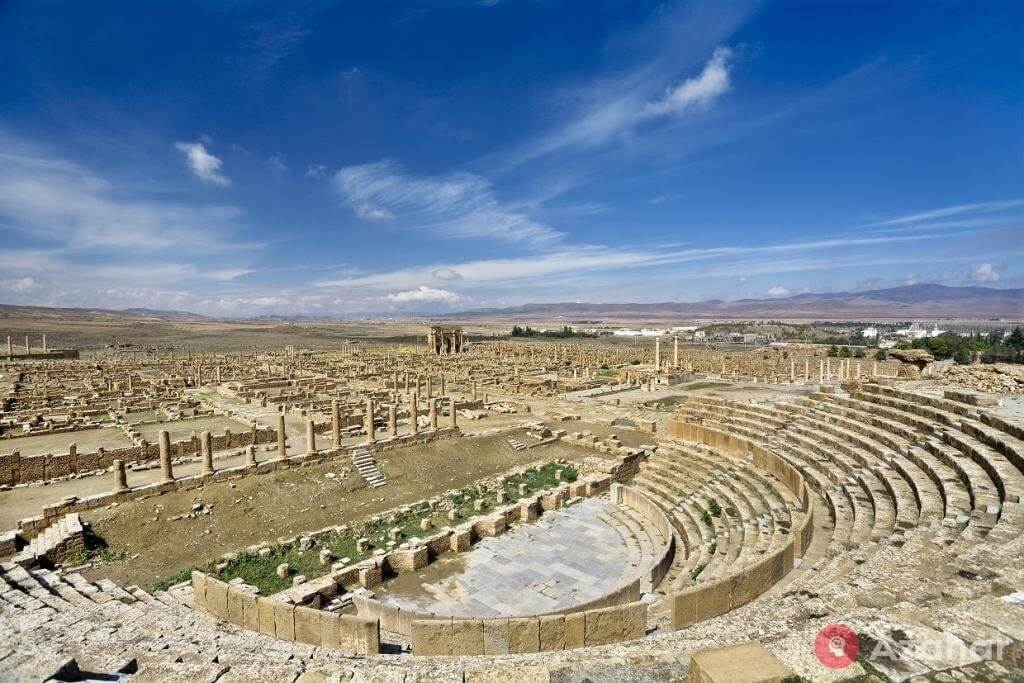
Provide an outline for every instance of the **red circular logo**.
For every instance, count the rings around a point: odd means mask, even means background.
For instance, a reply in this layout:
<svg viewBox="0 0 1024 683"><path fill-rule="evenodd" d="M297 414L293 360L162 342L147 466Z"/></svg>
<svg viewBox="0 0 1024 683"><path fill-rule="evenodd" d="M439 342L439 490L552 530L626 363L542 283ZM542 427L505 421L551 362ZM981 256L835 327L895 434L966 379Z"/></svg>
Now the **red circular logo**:
<svg viewBox="0 0 1024 683"><path fill-rule="evenodd" d="M835 669L845 668L855 661L859 653L859 640L856 634L847 626L840 624L830 624L822 629L817 635L814 647L815 653L820 662L827 667Z"/></svg>

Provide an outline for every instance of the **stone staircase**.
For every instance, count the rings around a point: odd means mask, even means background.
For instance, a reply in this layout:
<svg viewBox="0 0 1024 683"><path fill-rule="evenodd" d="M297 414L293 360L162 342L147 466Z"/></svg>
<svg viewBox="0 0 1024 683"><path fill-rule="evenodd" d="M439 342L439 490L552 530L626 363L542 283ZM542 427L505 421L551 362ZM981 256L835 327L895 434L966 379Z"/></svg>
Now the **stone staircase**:
<svg viewBox="0 0 1024 683"><path fill-rule="evenodd" d="M86 531L78 513L69 513L30 540L29 544L12 557L12 562L22 567L52 566L61 562L69 553L86 547Z"/></svg>
<svg viewBox="0 0 1024 683"><path fill-rule="evenodd" d="M352 452L352 458L353 464L357 469L362 478L373 488L384 486L386 483L385 477L374 459L366 448L361 447Z"/></svg>

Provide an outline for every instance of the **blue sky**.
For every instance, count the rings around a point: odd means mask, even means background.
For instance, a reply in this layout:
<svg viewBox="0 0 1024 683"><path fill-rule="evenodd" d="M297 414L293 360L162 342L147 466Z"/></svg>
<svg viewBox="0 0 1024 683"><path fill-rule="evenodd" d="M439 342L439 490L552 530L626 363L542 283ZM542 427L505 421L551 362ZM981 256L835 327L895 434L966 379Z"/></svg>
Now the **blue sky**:
<svg viewBox="0 0 1024 683"><path fill-rule="evenodd" d="M356 315L377 312L429 312L552 301L693 301L874 288L919 282L1015 287L1024 285L1024 9L1020 2L740 2L544 1L290 2L11 2L0 6L0 302L38 305L175 308L217 315Z"/></svg>

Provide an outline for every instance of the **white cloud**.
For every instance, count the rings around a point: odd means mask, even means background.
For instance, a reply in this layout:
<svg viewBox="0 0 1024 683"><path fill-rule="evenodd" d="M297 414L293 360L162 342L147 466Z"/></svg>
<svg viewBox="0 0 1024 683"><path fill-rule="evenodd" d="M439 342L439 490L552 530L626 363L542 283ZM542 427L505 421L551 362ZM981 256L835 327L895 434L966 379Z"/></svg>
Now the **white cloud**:
<svg viewBox="0 0 1024 683"><path fill-rule="evenodd" d="M25 277L8 280L4 280L0 281L0 291L7 290L20 293L27 292L37 289L39 286L38 282L32 277Z"/></svg>
<svg viewBox="0 0 1024 683"><path fill-rule="evenodd" d="M187 165L196 176L207 183L223 187L230 185L230 180L221 173L222 162L220 158L208 152L202 142L176 142L175 147L185 155Z"/></svg>
<svg viewBox="0 0 1024 683"><path fill-rule="evenodd" d="M421 285L411 290L388 294L386 298L391 301L398 303L419 302L434 302L453 303L459 300L459 295L453 292L447 290L431 288L426 286Z"/></svg>
<svg viewBox="0 0 1024 683"><path fill-rule="evenodd" d="M304 175L308 178L317 179L324 178L327 174L328 170L326 166L319 164L314 165L308 165Z"/></svg>
<svg viewBox="0 0 1024 683"><path fill-rule="evenodd" d="M1000 279L1000 275L990 263L983 263L971 267L970 272L971 280L978 283L991 283L996 282Z"/></svg>
<svg viewBox="0 0 1024 683"><path fill-rule="evenodd" d="M288 169L288 167L283 160L279 155L272 155L268 160L268 164L274 171L281 172L286 172Z"/></svg>
<svg viewBox="0 0 1024 683"><path fill-rule="evenodd" d="M657 117L670 114L679 115L693 108L705 108L730 89L729 61L733 53L728 47L718 47L699 75L667 89L663 97L656 101L647 103L642 116L649 117Z"/></svg>
<svg viewBox="0 0 1024 683"><path fill-rule="evenodd" d="M784 296L789 294L789 290L781 285L777 285L772 287L767 290L767 295L775 297L776 296Z"/></svg>
<svg viewBox="0 0 1024 683"><path fill-rule="evenodd" d="M335 188L360 217L372 220L398 219L408 229L425 229L444 237L466 238L486 237L515 242L541 243L554 241L562 237L561 233L500 202L487 180L475 174L460 172L439 176L419 177L404 173L394 161L385 160L373 163L342 168L334 177Z"/></svg>

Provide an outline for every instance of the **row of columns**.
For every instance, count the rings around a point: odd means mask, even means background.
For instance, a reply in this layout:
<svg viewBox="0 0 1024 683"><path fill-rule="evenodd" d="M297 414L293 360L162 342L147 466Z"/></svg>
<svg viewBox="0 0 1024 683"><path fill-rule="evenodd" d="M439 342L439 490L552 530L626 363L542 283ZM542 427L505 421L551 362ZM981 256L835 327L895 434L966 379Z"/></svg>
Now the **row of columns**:
<svg viewBox="0 0 1024 683"><path fill-rule="evenodd" d="M166 430L160 430L158 437L160 471L160 485L175 481L172 462L169 434ZM205 430L200 439L202 464L200 475L206 476L214 473L213 461L212 434ZM279 461L287 458L287 439L285 417L282 413L278 416L277 439L277 453ZM115 477L115 493L128 490L125 464L123 460L118 459L113 461ZM369 441L376 441L376 434L374 419L375 411L373 399L366 399L365 427ZM332 403L332 427L333 444L336 449L340 442L340 413L338 403L335 399ZM314 420L306 419L306 454L313 454L317 452ZM397 437L397 406L391 403L388 407L388 431L390 437ZM438 399L430 399L428 403L430 430L438 430ZM415 395L410 407L412 435L418 433L418 399ZM256 447L253 443L245 448L245 467L256 466ZM457 414L455 398L450 400L450 427L457 427Z"/></svg>
<svg viewBox="0 0 1024 683"><path fill-rule="evenodd" d="M8 359L14 359L14 354L12 337L8 334L6 341ZM30 341L28 334L24 338L25 354L30 356L31 352ZM42 352L47 354L48 348L45 333L42 337Z"/></svg>

